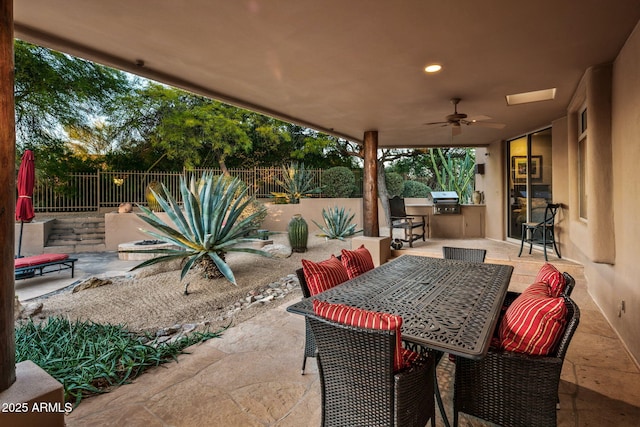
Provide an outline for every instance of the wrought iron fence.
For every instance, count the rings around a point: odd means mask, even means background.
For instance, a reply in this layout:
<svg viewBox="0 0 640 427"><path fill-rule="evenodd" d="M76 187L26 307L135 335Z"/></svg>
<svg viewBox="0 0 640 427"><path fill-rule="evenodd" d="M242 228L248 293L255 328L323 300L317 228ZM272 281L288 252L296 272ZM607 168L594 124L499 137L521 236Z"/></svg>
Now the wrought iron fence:
<svg viewBox="0 0 640 427"><path fill-rule="evenodd" d="M175 198L180 202L179 185L180 177L200 176L204 170L218 174L223 173L218 169L199 169L179 172L101 171L89 173L70 174L63 179L38 179L35 186L33 200L36 212L69 212L98 211L103 208L114 208L125 202L147 206L145 194L148 185L155 181L163 183ZM249 194L259 198L271 198L273 192L278 192L283 190L276 182L276 178L282 179L283 168L255 168L253 169L230 169L229 173L245 182L249 188ZM362 174L360 170L354 170L357 190L353 197L362 197ZM322 188L322 169L311 169L310 172L315 186ZM321 193L314 197L324 197Z"/></svg>

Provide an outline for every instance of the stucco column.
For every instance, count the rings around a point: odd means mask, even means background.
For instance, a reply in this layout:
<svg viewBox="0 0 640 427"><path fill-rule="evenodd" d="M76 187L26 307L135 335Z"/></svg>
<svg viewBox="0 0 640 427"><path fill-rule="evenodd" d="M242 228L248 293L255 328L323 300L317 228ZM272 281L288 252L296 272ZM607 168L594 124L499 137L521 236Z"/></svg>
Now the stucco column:
<svg viewBox="0 0 640 427"><path fill-rule="evenodd" d="M14 313L14 271L13 267L14 251L14 222L16 189L15 188L15 132L14 85L13 0L0 0L0 188L4 189L0 193L0 392L7 389L16 381L15 366Z"/></svg>
<svg viewBox="0 0 640 427"><path fill-rule="evenodd" d="M363 140L364 148L363 190L363 235L367 237L379 237L378 204L377 167L378 131L365 131Z"/></svg>

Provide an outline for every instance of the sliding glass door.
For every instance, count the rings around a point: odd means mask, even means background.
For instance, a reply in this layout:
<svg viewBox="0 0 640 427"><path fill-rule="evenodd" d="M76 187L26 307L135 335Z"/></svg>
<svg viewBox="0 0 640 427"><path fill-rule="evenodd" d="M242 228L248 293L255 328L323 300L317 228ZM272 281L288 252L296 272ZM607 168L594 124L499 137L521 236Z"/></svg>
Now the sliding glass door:
<svg viewBox="0 0 640 427"><path fill-rule="evenodd" d="M551 127L507 142L507 158L508 164L506 169L509 175L507 179L508 185L507 236L518 240L521 238L522 228L521 224L525 222L540 222L544 217L544 212L547 202L552 202L552 141Z"/></svg>

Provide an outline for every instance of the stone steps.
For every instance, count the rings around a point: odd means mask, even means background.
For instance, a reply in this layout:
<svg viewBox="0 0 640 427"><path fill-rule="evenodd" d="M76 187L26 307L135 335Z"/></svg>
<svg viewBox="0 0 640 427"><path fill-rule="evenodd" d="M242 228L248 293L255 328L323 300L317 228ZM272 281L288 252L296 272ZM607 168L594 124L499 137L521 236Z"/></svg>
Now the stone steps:
<svg viewBox="0 0 640 427"><path fill-rule="evenodd" d="M49 234L47 243L44 249L44 253L69 253L98 252L106 250L105 239L105 223L103 215L102 217L78 217L60 218L56 219Z"/></svg>

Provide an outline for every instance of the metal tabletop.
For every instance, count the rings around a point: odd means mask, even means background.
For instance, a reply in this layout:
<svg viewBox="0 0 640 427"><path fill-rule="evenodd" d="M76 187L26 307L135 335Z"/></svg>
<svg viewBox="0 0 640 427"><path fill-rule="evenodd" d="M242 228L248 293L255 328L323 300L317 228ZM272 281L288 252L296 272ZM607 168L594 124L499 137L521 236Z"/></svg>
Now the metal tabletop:
<svg viewBox="0 0 640 427"><path fill-rule="evenodd" d="M299 314L313 314L313 299L335 303L339 303L364 309L395 314L403 318L402 335L404 340L437 350L473 359L479 359L485 356L493 334L513 270L513 266L469 262L408 255L404 255L324 292L289 306L286 311Z"/></svg>

